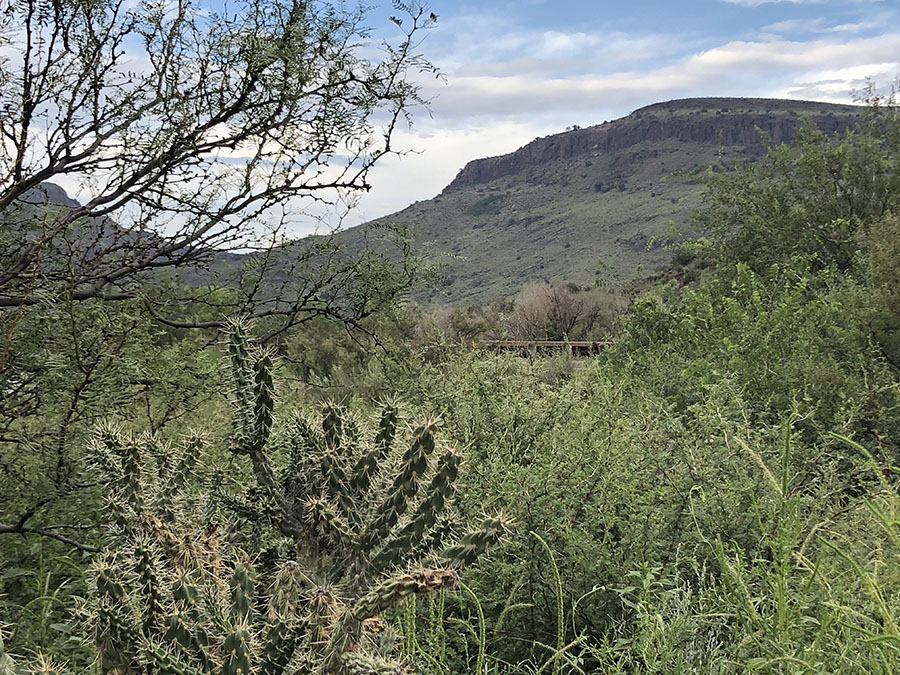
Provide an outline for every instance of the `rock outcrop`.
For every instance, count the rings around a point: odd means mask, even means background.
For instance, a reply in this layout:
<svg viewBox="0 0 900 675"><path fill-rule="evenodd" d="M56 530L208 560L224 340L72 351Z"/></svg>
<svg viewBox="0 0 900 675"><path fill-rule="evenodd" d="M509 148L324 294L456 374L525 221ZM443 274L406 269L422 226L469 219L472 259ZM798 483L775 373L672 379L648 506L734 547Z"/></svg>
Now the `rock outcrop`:
<svg viewBox="0 0 900 675"><path fill-rule="evenodd" d="M655 104L637 110L625 118L595 126L580 128L537 139L510 154L471 161L457 175L444 191L490 182L498 178L558 159L567 159L591 153L616 153L642 142L656 142L670 140L741 147L762 151L765 145L764 137L776 144L790 140L805 117L809 117L825 134L839 132L859 122L863 108L856 106L772 99L712 98L692 98Z"/></svg>

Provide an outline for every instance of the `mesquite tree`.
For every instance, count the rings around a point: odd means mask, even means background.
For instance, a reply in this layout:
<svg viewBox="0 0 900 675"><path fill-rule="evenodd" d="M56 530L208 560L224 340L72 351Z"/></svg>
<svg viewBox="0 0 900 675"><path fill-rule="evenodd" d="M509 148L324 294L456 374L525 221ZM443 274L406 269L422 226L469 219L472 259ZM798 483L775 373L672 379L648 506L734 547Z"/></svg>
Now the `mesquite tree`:
<svg viewBox="0 0 900 675"><path fill-rule="evenodd" d="M0 25L0 307L16 308L46 302L48 297L123 299L139 294L141 278L149 271L190 265L228 249L268 248L304 206L368 188L367 173L376 161L392 151L391 138L396 125L420 98L410 76L432 67L415 53L419 32L433 21L420 7L400 5L411 16L393 19L399 43L377 50L367 43L364 11L349 11L326 2L298 0L250 0L211 7L192 0L96 3L89 0L17 0L6 5ZM332 282L349 277L300 262L302 269L317 282L303 286L291 297L272 297L272 287L248 282L243 303L265 313L285 316L323 308L336 291ZM82 205L52 196L54 180L88 195ZM294 248L280 267L311 257L306 246ZM152 294L143 293L152 308L162 314Z"/></svg>

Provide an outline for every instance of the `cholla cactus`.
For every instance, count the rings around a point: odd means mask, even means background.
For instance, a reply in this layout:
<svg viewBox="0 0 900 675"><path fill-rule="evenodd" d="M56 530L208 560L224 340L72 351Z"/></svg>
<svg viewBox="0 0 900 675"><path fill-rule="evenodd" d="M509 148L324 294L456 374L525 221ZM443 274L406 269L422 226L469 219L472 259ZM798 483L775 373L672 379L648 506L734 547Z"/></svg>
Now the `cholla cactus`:
<svg viewBox="0 0 900 675"><path fill-rule="evenodd" d="M225 480L226 472L212 470L204 458L204 437L193 433L175 449L150 436L135 438L107 425L96 433L93 454L108 486L111 521L108 546L93 567L93 593L86 612L98 650L100 668L104 673L263 675L294 673L353 674L405 673L408 666L394 659L395 637L380 616L402 597L454 587L460 569L501 536L506 526L502 519L491 519L440 554L443 539L453 531L447 511L461 460L453 450L436 451L433 418L412 431L404 453L394 450L401 426L396 405L386 404L369 443L362 423L333 403L325 404L320 428L298 413L284 429L275 430L272 358L251 349L242 326L236 325L228 342L235 387L231 452L248 458L251 484ZM417 567L423 559L431 559L431 568Z"/></svg>

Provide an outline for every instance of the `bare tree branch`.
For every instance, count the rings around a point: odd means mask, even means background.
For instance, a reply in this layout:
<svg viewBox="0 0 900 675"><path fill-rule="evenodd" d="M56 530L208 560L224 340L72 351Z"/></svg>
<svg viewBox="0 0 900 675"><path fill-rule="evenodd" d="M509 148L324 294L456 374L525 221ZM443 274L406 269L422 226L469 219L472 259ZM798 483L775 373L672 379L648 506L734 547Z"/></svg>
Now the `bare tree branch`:
<svg viewBox="0 0 900 675"><path fill-rule="evenodd" d="M379 57L368 44L363 11L341 12L319 3L296 0L243 0L235 9L210 14L191 2L142 4L133 10L125 3L59 3L52 0L28 0L13 4L0 23L0 39L23 54L21 62L0 62L0 310L46 303L49 298L123 300L133 298L156 270L191 268L225 252L259 248L271 232L286 231L302 205L328 202L345 193L368 189L369 168L393 150L390 141L400 117L422 101L411 79L416 71L434 71L416 52L420 32L432 22L423 8L411 7L412 22L402 30L398 46L384 45ZM46 182L78 183L90 197L82 204L55 205L41 194ZM135 70L136 55L147 65ZM144 54L134 54L135 44L141 44Z"/></svg>
<svg viewBox="0 0 900 675"><path fill-rule="evenodd" d="M0 524L0 534L20 534L24 535L33 534L54 539L61 542L74 547L84 552L96 553L100 551L99 548L89 545L83 543L54 531L63 526L57 526L53 529L41 528L35 528L24 525L8 525Z"/></svg>

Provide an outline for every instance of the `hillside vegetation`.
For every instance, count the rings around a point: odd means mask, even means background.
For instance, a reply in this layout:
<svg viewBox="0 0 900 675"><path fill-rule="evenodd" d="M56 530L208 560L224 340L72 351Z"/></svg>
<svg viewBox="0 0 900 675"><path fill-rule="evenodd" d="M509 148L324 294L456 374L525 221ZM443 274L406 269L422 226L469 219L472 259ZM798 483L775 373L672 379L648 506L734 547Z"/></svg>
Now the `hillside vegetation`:
<svg viewBox="0 0 900 675"><path fill-rule="evenodd" d="M828 134L844 130L861 120L861 107L769 99L709 98L671 101L642 108L622 119L537 139L512 154L470 162L441 194L382 220L410 226L415 242L446 265L442 281L434 290L418 292L418 298L459 305L485 303L516 294L526 282L576 283L583 286L604 278L619 284L652 275L668 263L672 253L653 240L674 228L689 236L692 232L691 214L700 204L703 186L694 173L715 165L727 167L764 156L767 146L791 139L805 117ZM352 241L357 235L352 229L342 236Z"/></svg>

